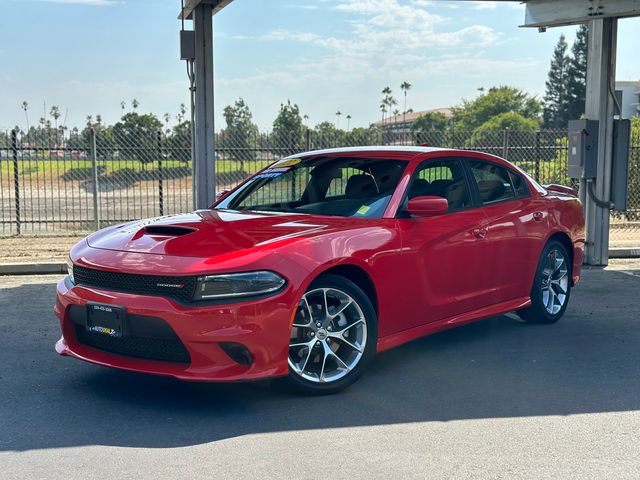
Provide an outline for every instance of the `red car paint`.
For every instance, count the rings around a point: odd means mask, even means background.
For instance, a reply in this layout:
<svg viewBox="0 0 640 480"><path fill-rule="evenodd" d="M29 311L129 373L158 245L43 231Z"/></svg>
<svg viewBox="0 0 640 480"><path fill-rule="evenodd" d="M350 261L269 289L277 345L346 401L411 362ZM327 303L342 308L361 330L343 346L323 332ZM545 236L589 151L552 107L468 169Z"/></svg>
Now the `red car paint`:
<svg viewBox="0 0 640 480"><path fill-rule="evenodd" d="M166 375L188 380L227 381L246 380L287 375L289 337L296 306L313 279L332 268L348 266L365 274L373 286L373 303L378 315L378 351L386 350L424 335L528 306L534 274L544 243L555 234L565 238L573 258L572 283L579 281L584 245L584 222L580 202L566 190L545 190L509 162L483 153L425 148L383 148L375 149L346 149L307 153L296 157L331 155L405 160L408 164L381 219L373 219L290 213L233 212L211 209L106 228L78 243L69 254L75 265L113 272L154 275L186 276L264 270L275 271L287 280L285 289L262 299L213 304L181 304L167 297L130 294L71 284L66 279L58 282L55 312L61 323L62 336L56 345L56 352L98 364L134 371ZM522 198L427 218L400 218L398 214L414 171L425 161L445 157L481 159L503 166L525 177L531 195ZM159 317L171 326L190 354L191 364L182 364L128 357L80 344L68 315L70 305L85 306L89 301L125 307L127 314ZM244 345L254 357L250 366L232 360L221 348L220 342L235 342ZM196 230L182 237L145 232L147 225L184 227Z"/></svg>

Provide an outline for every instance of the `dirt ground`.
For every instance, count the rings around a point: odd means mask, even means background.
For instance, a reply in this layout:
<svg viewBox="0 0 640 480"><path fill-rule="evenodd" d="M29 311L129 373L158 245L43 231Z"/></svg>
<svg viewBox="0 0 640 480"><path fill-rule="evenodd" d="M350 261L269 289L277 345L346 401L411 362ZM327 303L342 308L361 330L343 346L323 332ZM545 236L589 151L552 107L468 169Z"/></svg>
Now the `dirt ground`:
<svg viewBox="0 0 640 480"><path fill-rule="evenodd" d="M22 237L10 237L0 238L0 263L45 262L64 261L67 257L70 250L73 245L83 238L83 236L52 236L42 237L24 236Z"/></svg>

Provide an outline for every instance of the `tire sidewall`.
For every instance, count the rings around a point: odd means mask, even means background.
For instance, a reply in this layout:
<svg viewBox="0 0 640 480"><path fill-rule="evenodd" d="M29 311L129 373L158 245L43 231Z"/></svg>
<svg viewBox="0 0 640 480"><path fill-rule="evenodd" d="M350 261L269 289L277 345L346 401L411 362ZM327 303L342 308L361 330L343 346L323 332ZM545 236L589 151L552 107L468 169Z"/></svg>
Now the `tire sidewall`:
<svg viewBox="0 0 640 480"><path fill-rule="evenodd" d="M289 367L289 374L286 379L290 386L303 393L320 395L334 393L347 387L356 381L364 372L375 356L377 341L377 317L374 307L365 293L355 283L341 276L326 274L320 276L311 283L305 293L320 288L334 288L349 294L357 303L364 315L367 329L367 341L364 352L356 367L343 377L333 382L327 383L318 383L302 378Z"/></svg>

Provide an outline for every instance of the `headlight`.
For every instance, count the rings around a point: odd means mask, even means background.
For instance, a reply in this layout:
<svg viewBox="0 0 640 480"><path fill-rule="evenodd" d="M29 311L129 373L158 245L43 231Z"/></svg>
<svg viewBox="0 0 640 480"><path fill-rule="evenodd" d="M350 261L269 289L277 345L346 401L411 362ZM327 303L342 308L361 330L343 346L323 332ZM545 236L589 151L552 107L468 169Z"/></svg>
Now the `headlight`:
<svg viewBox="0 0 640 480"><path fill-rule="evenodd" d="M73 284L75 284L74 276L74 272L73 271L74 267L73 263L70 258L69 256L67 259L67 272L70 279Z"/></svg>
<svg viewBox="0 0 640 480"><path fill-rule="evenodd" d="M268 294L279 290L285 283L285 279L273 272L267 271L256 271L243 273L214 275L199 277L194 300L202 300L239 297Z"/></svg>

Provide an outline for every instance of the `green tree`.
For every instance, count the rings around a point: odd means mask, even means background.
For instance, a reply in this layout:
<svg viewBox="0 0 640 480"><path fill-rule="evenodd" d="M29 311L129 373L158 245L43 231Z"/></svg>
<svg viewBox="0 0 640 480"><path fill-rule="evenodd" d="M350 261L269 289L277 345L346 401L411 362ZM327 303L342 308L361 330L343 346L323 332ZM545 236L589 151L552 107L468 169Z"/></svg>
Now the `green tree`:
<svg viewBox="0 0 640 480"><path fill-rule="evenodd" d="M554 50L546 83L546 92L544 98L543 119L545 128L557 128L566 127L568 120L569 94L568 90L569 68L569 58L567 55L567 50L568 46L564 36L562 34Z"/></svg>
<svg viewBox="0 0 640 480"><path fill-rule="evenodd" d="M511 112L505 112L492 118L476 129L473 134L470 141L472 146L495 146L494 143L502 143L503 138L502 135L505 129L521 133L525 132L529 133L533 133L540 127L536 120L530 118L526 118L519 114Z"/></svg>
<svg viewBox="0 0 640 480"><path fill-rule="evenodd" d="M191 123L187 120L177 124L171 129L171 133L167 137L165 143L169 158L185 162L190 162L191 158Z"/></svg>
<svg viewBox="0 0 640 480"><path fill-rule="evenodd" d="M158 151L158 133L162 127L161 121L154 114L139 114L136 112L129 112L122 117L121 121L116 123L113 127L113 134L121 155L127 158L139 160L143 165L157 159Z"/></svg>
<svg viewBox="0 0 640 480"><path fill-rule="evenodd" d="M404 97L403 118L403 123L407 122L406 121L407 105L407 94L410 89L411 89L412 85L412 84L407 81L403 81L405 82L401 83L400 87L403 92Z"/></svg>
<svg viewBox="0 0 640 480"><path fill-rule="evenodd" d="M87 123L85 127L82 131L79 136L71 137L78 143L77 150L84 150L88 156L91 150L91 130L95 131L96 143L96 153L99 158L105 158L110 156L119 146L114 136L114 127L102 124L101 115L97 114L94 122L92 116L87 116Z"/></svg>
<svg viewBox="0 0 640 480"><path fill-rule="evenodd" d="M446 115L440 112L429 112L422 115L413 122L410 129L415 132L443 131L447 129L449 125L449 120Z"/></svg>
<svg viewBox="0 0 640 480"><path fill-rule="evenodd" d="M511 112L516 113L524 117L539 121L542 106L538 99L517 88L508 86L497 86L490 89L473 100L463 100L462 104L452 108L453 116L452 121L454 129L458 131L473 131L492 118L503 113Z"/></svg>
<svg viewBox="0 0 640 480"><path fill-rule="evenodd" d="M272 140L272 148L275 153L287 155L292 154L303 149L303 123L299 108L297 104L292 104L289 99L286 104L281 104L279 113L273 123Z"/></svg>
<svg viewBox="0 0 640 480"><path fill-rule="evenodd" d="M254 159L254 151L257 147L258 128L252 121L252 114L249 107L243 99L239 98L233 105L227 105L223 112L226 124L226 128L220 133L219 140L222 147L227 151L229 156L240 163L240 171L244 172L244 163L245 161Z"/></svg>
<svg viewBox="0 0 640 480"><path fill-rule="evenodd" d="M569 60L567 85L568 99L567 116L568 120L581 118L585 111L586 85L587 61L588 39L588 26L584 24L577 29L576 37L572 46Z"/></svg>
<svg viewBox="0 0 640 480"><path fill-rule="evenodd" d="M345 136L344 144L350 146L364 146L377 145L381 143L381 132L380 128L372 124L369 128L356 127L347 132Z"/></svg>
<svg viewBox="0 0 640 480"><path fill-rule="evenodd" d="M316 125L313 130L312 143L312 148L318 149L339 147L340 146L344 146L345 136L345 131L338 129L333 123L325 121Z"/></svg>

